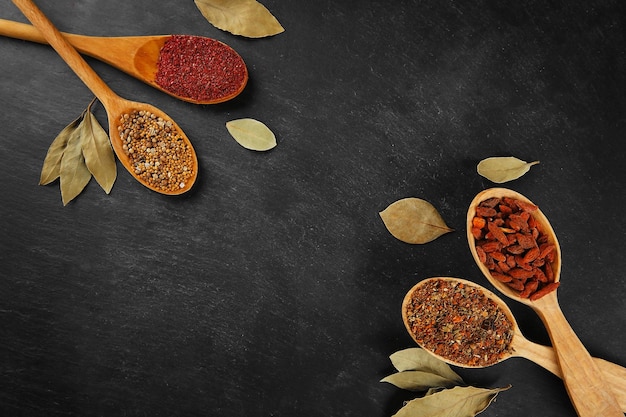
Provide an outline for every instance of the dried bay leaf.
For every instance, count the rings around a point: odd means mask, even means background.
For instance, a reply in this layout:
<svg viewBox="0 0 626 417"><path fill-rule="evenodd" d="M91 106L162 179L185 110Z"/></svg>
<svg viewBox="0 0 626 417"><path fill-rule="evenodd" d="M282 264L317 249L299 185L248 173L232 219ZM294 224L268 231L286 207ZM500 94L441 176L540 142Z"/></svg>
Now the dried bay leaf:
<svg viewBox="0 0 626 417"><path fill-rule="evenodd" d="M260 151L266 151L275 147L277 143L274 133L263 123L254 119L247 118L226 122L226 127L233 138L243 147L251 150Z"/></svg>
<svg viewBox="0 0 626 417"><path fill-rule="evenodd" d="M458 381L445 378L439 375L430 372L420 371L403 371L392 374L382 379L380 382L385 382L390 383L399 388L412 391L424 391L434 387L444 387L449 388L458 385Z"/></svg>
<svg viewBox="0 0 626 417"><path fill-rule="evenodd" d="M109 194L116 179L117 170L114 153L108 135L88 108L80 127L82 139L82 150L86 166L90 172L104 191Z"/></svg>
<svg viewBox="0 0 626 417"><path fill-rule="evenodd" d="M82 150L82 139L79 128L72 133L68 141L61 161L60 172L60 185L63 204L65 206L72 200L79 195L91 179L91 174L86 165Z"/></svg>
<svg viewBox="0 0 626 417"><path fill-rule="evenodd" d="M485 410L495 399L499 392L507 390L511 387L488 389L467 386L459 376L443 361L420 348L410 348L396 352L390 356L393 365L399 372L385 378L380 382L388 382L400 388L412 391L425 391L424 396L405 403L405 405L392 417L473 417Z"/></svg>
<svg viewBox="0 0 626 417"><path fill-rule="evenodd" d="M409 348L394 353L390 355L390 359L395 368L400 372L407 371L416 371L429 372L436 375L459 384L463 384L462 378L450 368L448 364L429 353L423 349L419 348Z"/></svg>
<svg viewBox="0 0 626 417"><path fill-rule="evenodd" d="M53 141L48 150L41 170L39 185L46 185L60 177L60 169L62 157L69 139L78 126L80 122L82 115L64 128L56 137Z"/></svg>
<svg viewBox="0 0 626 417"><path fill-rule="evenodd" d="M284 29L275 17L270 13L268 9L256 0L194 0L196 5L204 17L214 26L222 30L227 31L235 35L239 35L251 38L261 38L275 35L284 31Z"/></svg>
<svg viewBox="0 0 626 417"><path fill-rule="evenodd" d="M93 176L106 193L109 193L116 179L117 171L115 156L108 135L99 123L91 111L93 105L98 99L94 98L80 116L61 131L50 146L43 165L40 180L40 185L45 185L60 177L60 185L63 204L66 205L81 192Z"/></svg>
<svg viewBox="0 0 626 417"><path fill-rule="evenodd" d="M504 388L488 389L472 387L457 387L429 393L429 395L409 401L392 417L410 417L414 416L427 417L473 417L485 410L495 399L498 394L503 391L508 390L510 386Z"/></svg>
<svg viewBox="0 0 626 417"><path fill-rule="evenodd" d="M422 244L427 243L445 234L453 231L453 229L449 228L437 210L427 201L417 198L406 198L397 201L391 204L379 214L389 232L398 239L404 242L412 244Z"/></svg>
<svg viewBox="0 0 626 417"><path fill-rule="evenodd" d="M495 183L502 183L514 180L522 176L528 172L533 165L539 164L539 161L527 162L511 156L512 157L492 157L481 160L477 166L477 173Z"/></svg>

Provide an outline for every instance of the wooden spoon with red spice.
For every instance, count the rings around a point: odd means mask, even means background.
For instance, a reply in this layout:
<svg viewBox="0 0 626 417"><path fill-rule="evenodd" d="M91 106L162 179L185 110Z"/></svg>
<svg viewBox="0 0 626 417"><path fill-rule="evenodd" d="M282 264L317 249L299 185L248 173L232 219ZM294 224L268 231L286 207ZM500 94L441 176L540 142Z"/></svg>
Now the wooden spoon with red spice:
<svg viewBox="0 0 626 417"><path fill-rule="evenodd" d="M419 282L406 293L402 303L402 316L404 324L409 334L418 345L436 357L452 365L465 368L481 368L493 365L509 358L516 357L525 358L541 366L562 379L562 372L553 348L532 342L523 336L511 311L504 301L492 292L479 285L464 279L448 277L434 277ZM433 308L442 321L433 325L427 330L436 333L442 332L449 320L457 323L458 328L444 329L451 333L461 328L475 337L484 336L489 344L495 346L498 340L502 340L504 335L495 330L488 332L484 329L485 323L493 322L493 317L481 317L480 312L485 311L483 304L486 300L493 302L492 307L506 318L510 327L507 331L511 335L509 344L497 349L498 354L481 364L469 364L470 354L458 353L461 349L466 349L470 341L460 339L446 351L438 342L437 353L432 346L424 341L425 330L421 329L421 324L416 324L416 317L420 312L415 310L417 305L421 308ZM612 391L621 408L626 412L626 368L599 358L593 358L593 362L599 368ZM466 297L456 303L452 297L434 293L428 285L440 281L446 282L444 288L459 286ZM473 314L481 318L481 322L471 323ZM423 288L427 294L427 299L422 298L418 293ZM460 320L447 317L445 313L451 313ZM435 338L439 342L443 342L443 336ZM480 346L470 352L480 351ZM469 296L481 294L480 298Z"/></svg>
<svg viewBox="0 0 626 417"><path fill-rule="evenodd" d="M130 101L119 96L109 88L73 47L67 42L63 36L31 0L12 0L26 17L36 26L50 44L70 67L97 97L106 109L109 123L109 136L114 150L123 166L129 171L132 176L145 186L156 192L171 195L181 194L190 190L196 179L198 171L198 164L196 155L192 145L184 133L176 123L162 111L151 105ZM128 143L122 140L121 133L124 129L128 115L141 112L155 116L150 118L163 124L163 131L174 132L176 136L170 136L171 140L165 139L163 145L171 148L176 161L181 159L186 161L185 172L189 173L184 181L175 183L165 180L158 183L137 173L137 167L124 148ZM162 165L166 168L170 165L168 156ZM152 134L158 130L151 124Z"/></svg>
<svg viewBox="0 0 626 417"><path fill-rule="evenodd" d="M555 350L568 394L579 416L584 417L610 416L623 417L623 414L604 377L584 346L571 327L560 308L555 290L535 300L521 297L520 293L494 277L489 269L481 260L476 248L476 239L472 233L473 221L480 203L492 198L512 198L534 206L531 200L519 193L505 188L492 188L480 192L469 205L467 216L467 236L470 250L478 266L488 280L500 291L507 296L531 307L539 316L546 327ZM557 237L546 216L537 208L532 212L532 216L551 244L555 245L556 255L551 265L554 283L560 283L561 255Z"/></svg>
<svg viewBox="0 0 626 417"><path fill-rule="evenodd" d="M119 37L97 37L63 33L66 40L80 52L100 60L178 99L197 104L218 104L232 99L243 91L248 81L248 70L241 56L229 46L217 40L205 37L188 35L166 35ZM48 43L40 31L32 25L0 19L0 35L44 44Z"/></svg>

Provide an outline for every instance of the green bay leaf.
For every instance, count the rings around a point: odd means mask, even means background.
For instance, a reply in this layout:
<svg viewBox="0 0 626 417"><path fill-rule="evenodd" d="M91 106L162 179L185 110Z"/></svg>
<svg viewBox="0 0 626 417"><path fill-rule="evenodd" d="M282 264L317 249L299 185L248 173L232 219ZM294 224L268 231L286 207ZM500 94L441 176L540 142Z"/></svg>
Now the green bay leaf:
<svg viewBox="0 0 626 417"><path fill-rule="evenodd" d="M514 180L521 177L528 172L533 165L539 164L539 161L527 162L511 156L509 157L492 157L481 160L477 166L477 173L495 183L502 183Z"/></svg>
<svg viewBox="0 0 626 417"><path fill-rule="evenodd" d="M404 242L412 244L422 244L427 243L445 234L453 231L453 229L449 228L441 216L432 204L424 200L417 198L406 198L397 201L391 204L379 214L389 232L398 239Z"/></svg>
<svg viewBox="0 0 626 417"><path fill-rule="evenodd" d="M72 134L77 128L83 115L81 116L62 129L53 141L49 147L45 158L43 164L40 176L39 185L46 185L59 178L62 157L69 139Z"/></svg>
<svg viewBox="0 0 626 417"><path fill-rule="evenodd" d="M270 13L268 9L256 0L195 0L196 5L204 17L214 26L222 30L227 31L233 34L251 38L258 38L272 36L281 33L284 29L275 17Z"/></svg>
<svg viewBox="0 0 626 417"><path fill-rule="evenodd" d="M452 370L450 366L442 360L434 356L425 350L420 348L409 348L393 353L390 357L391 362L397 370L401 372L406 371L420 371L433 373L447 380L453 381L459 384L463 384L462 378Z"/></svg>
<svg viewBox="0 0 626 417"><path fill-rule="evenodd" d="M60 185L63 204L65 206L72 200L79 195L91 179L91 174L86 166L82 150L82 139L80 127L73 132L68 141L61 161L60 172Z"/></svg>
<svg viewBox="0 0 626 417"><path fill-rule="evenodd" d="M440 387L444 387L448 388L458 385L458 381L445 378L439 375L430 372L420 371L403 371L392 374L382 379L380 382L385 382L390 383L399 388L412 391L425 391L431 388Z"/></svg>
<svg viewBox="0 0 626 417"><path fill-rule="evenodd" d="M257 120L249 118L245 118L227 122L226 125L227 129L233 138L243 147L251 150L260 151L266 151L275 147L277 143L274 133L264 124Z"/></svg>
<svg viewBox="0 0 626 417"><path fill-rule="evenodd" d="M82 146L82 150L86 166L103 190L108 194L111 190L116 179L117 170L114 153L107 134L92 113L88 111L85 116L80 128Z"/></svg>
<svg viewBox="0 0 626 417"><path fill-rule="evenodd" d="M473 387L456 387L435 392L420 398L415 399L408 402L392 417L411 417L415 416L426 417L473 417L485 410L495 399L498 394L503 391L508 390L510 386L503 388L488 389Z"/></svg>

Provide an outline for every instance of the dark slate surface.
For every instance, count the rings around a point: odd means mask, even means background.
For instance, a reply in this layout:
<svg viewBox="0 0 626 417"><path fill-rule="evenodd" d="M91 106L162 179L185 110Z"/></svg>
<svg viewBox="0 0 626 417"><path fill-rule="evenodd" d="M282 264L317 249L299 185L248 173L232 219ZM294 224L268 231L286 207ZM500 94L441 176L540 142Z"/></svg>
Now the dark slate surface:
<svg viewBox="0 0 626 417"><path fill-rule="evenodd" d="M116 92L129 99L151 103L170 114L192 139L201 163L200 181L188 196L169 198L148 191L119 166L117 182L108 196L93 181L75 201L63 208L57 184L37 186L42 160L54 136L84 109L93 96L49 47L6 38L0 39L0 196L0 414L7 416L390 416L415 395L378 381L393 371L387 355L414 345L402 326L399 309L404 293L419 280L433 276L460 276L488 286L467 250L464 227L466 208L475 193L494 185L475 172L476 163L485 157L510 155L542 162L519 180L506 184L537 202L554 224L564 253L560 303L573 328L592 354L626 366L623 335L626 328L625 249L626 165L623 150L626 74L625 6L622 1L521 2L375 1L264 2L287 30L273 38L250 40L215 29L200 14L192 1L60 1L39 4L63 31L103 36L185 33L214 37L234 47L247 61L251 78L246 91L232 102L214 106L198 106L178 101L98 61L88 60ZM458 370L470 384L487 387L513 385L482 416L570 416L575 414L560 380L526 359L513 359L484 370ZM426 245L414 246L397 241L386 231L377 213L404 196L428 199L456 231ZM278 146L268 153L247 152L228 135L224 123L244 116L264 121L277 134ZM535 312L508 299L526 337L547 345L549 338ZM25 22L17 7L5 1L0 17ZM106 113L98 106L95 114L105 125Z"/></svg>

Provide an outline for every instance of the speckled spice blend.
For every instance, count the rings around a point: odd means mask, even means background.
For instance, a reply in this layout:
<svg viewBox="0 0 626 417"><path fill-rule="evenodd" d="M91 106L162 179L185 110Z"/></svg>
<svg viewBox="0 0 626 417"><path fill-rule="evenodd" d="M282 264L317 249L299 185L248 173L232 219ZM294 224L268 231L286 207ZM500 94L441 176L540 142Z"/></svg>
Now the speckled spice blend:
<svg viewBox="0 0 626 417"><path fill-rule="evenodd" d="M420 346L440 356L459 364L467 366L487 366L495 363L511 351L514 325L501 308L492 300L487 297L480 288L468 285L461 282L441 279L430 279L417 286L410 296L410 300L405 306L405 312L412 334Z"/></svg>

